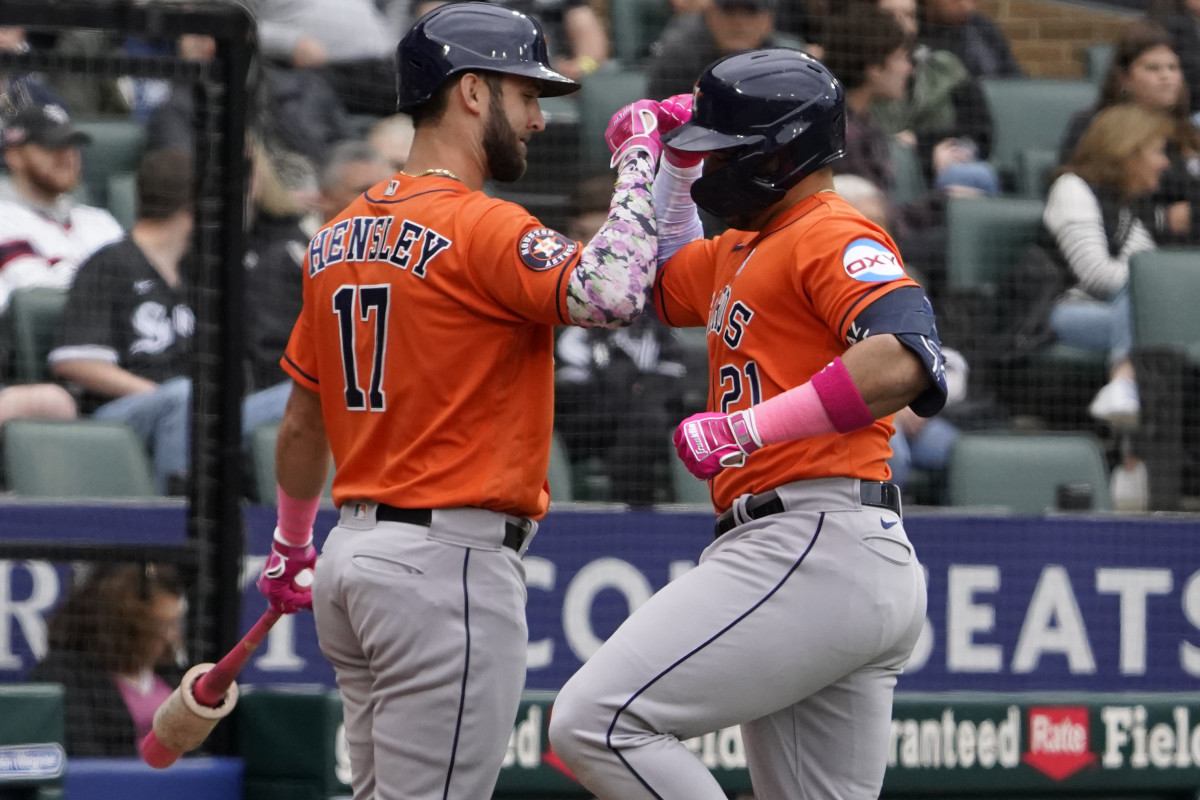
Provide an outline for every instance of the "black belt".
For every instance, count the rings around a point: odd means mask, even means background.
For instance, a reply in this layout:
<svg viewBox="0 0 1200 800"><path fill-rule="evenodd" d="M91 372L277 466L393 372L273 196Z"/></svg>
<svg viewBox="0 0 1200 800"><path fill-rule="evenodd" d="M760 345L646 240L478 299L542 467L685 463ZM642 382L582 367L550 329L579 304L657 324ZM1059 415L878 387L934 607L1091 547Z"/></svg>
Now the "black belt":
<svg viewBox="0 0 1200 800"><path fill-rule="evenodd" d="M860 502L864 505L879 507L890 510L898 515L902 513L900 488L892 483L869 481L860 481ZM775 490L751 496L745 503L745 514L751 521L785 511L784 503ZM733 509L728 509L717 518L713 537L719 537L739 524L735 519Z"/></svg>
<svg viewBox="0 0 1200 800"><path fill-rule="evenodd" d="M396 522L431 527L433 510L428 508L416 509L399 508L379 503L376 508L376 519L380 521ZM505 525L504 546L519 552L533 525L530 520L522 520L518 522L508 520Z"/></svg>

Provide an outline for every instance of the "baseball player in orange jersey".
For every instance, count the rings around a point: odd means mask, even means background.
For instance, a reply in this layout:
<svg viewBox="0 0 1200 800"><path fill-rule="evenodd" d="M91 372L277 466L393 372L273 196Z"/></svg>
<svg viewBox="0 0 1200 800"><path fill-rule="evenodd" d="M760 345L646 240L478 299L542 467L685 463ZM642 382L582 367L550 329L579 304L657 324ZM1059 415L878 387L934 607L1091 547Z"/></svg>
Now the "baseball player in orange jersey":
<svg viewBox="0 0 1200 800"><path fill-rule="evenodd" d="M497 5L466 3L443 6L418 20L399 44L399 107L414 118L415 135L406 169L367 191L315 235L307 253L303 307L281 364L295 382L276 446L279 512L275 541L258 586L284 612L313 607L321 652L333 663L341 693L355 800L479 800L492 796L524 684L527 637L523 555L549 502L546 479L552 430L554 325L615 326L632 322L647 304L657 266L651 188L659 153L655 103L619 112L606 136L616 150L617 179L608 221L586 246L544 226L519 206L483 194L483 180L514 181L524 172L526 140L545 126L537 99L573 91L578 85L549 68L544 35L533 19ZM311 530L331 448L336 467L333 494L341 515L316 561ZM311 593L303 576L316 563Z"/></svg>
<svg viewBox="0 0 1200 800"><path fill-rule="evenodd" d="M891 414L907 405L928 416L944 404L944 375L932 312L921 288L907 277L892 239L834 193L830 162L842 155L845 137L842 87L821 63L795 50L773 49L736 54L709 65L696 84L691 121L662 138L666 148L656 185L660 268L654 300L661 319L676 326L706 325L711 373L709 411L685 419L674 436L678 451L693 475L712 479L716 537L694 569L670 583L636 611L566 684L557 698L550 724L551 745L586 787L603 800L673 799L716 800L726 797L711 774L681 741L740 723L755 795L760 800L876 797L885 769L893 686L922 629L926 605L923 571L903 530L899 490L887 480ZM712 240L700 239L694 204L726 220L732 229Z"/></svg>

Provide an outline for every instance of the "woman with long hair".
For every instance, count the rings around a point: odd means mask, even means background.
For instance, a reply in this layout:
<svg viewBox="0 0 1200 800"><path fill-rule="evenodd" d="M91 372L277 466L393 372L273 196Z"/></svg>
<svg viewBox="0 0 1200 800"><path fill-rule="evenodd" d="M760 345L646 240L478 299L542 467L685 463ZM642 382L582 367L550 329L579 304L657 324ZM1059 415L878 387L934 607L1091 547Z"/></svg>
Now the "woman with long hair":
<svg viewBox="0 0 1200 800"><path fill-rule="evenodd" d="M1075 115L1068 127L1060 153L1060 163L1067 160L1093 117L1101 110L1120 103L1133 103L1143 108L1167 114L1171 121L1166 150L1169 162L1158 189L1138 201L1137 211L1160 244L1200 244L1200 132L1189 116L1189 90L1181 70L1180 56L1174 48L1174 38L1159 25L1146 19L1128 23L1115 43L1113 55L1096 105Z"/></svg>
<svg viewBox="0 0 1200 800"><path fill-rule="evenodd" d="M49 621L49 651L30 673L29 681L59 683L64 686L66 710L66 749L69 756L137 756L137 744L150 731L154 712L178 684L185 659L183 630L186 601L178 571L170 565L147 563L94 564L76 584Z"/></svg>

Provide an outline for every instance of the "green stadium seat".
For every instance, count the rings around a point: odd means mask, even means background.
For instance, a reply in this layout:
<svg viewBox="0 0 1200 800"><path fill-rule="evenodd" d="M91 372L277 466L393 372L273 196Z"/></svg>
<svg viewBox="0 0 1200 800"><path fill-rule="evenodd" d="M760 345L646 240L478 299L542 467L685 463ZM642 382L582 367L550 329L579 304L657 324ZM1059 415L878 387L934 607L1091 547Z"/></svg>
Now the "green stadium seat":
<svg viewBox="0 0 1200 800"><path fill-rule="evenodd" d="M105 206L108 202L108 178L116 172L135 173L146 143L146 133L142 124L131 118L99 118L74 120L75 126L92 137L92 142L83 148L83 182L86 186L91 204Z"/></svg>
<svg viewBox="0 0 1200 800"><path fill-rule="evenodd" d="M53 421L20 419L8 421L3 428L3 461L9 487L19 497L86 498L145 498L157 495L148 454L141 439L133 429L121 423L90 420Z"/></svg>
<svg viewBox="0 0 1200 800"><path fill-rule="evenodd" d="M1049 178L1058 163L1058 154L1055 150L1034 148L1028 148L1017 153L1017 172L1015 178L1015 191L1018 196L1039 199L1045 197Z"/></svg>
<svg viewBox="0 0 1200 800"><path fill-rule="evenodd" d="M1026 150L1049 150L1057 152L1070 119L1075 113L1092 105L1097 97L1097 87L1091 80L1079 79L1020 78L983 78L980 82L994 125L994 138L990 160L1008 187L1015 186L1019 169L1018 154Z"/></svg>
<svg viewBox="0 0 1200 800"><path fill-rule="evenodd" d="M136 221L137 208L136 185L136 173L130 172L118 172L109 176L107 182L107 208L126 231L130 231Z"/></svg>
<svg viewBox="0 0 1200 800"><path fill-rule="evenodd" d="M656 41L672 15L671 4L666 0L608 0L613 57L627 65L641 64L648 54L651 44Z"/></svg>
<svg viewBox="0 0 1200 800"><path fill-rule="evenodd" d="M1016 514L1037 515L1056 508L1058 487L1065 484L1090 486L1093 511L1111 511L1108 470L1100 443L1091 434L1080 432L1043 433L980 433L961 434L952 445L947 472L949 505L956 506L999 507Z"/></svg>
<svg viewBox="0 0 1200 800"><path fill-rule="evenodd" d="M264 506L273 507L277 504L275 460L276 442L280 427L279 423L267 423L257 427L250 433L250 473L253 479L252 491L245 492L249 498ZM325 486L322 493L322 504L329 507L333 504L331 490L335 471L331 468L328 472Z"/></svg>
<svg viewBox="0 0 1200 800"><path fill-rule="evenodd" d="M1011 274L1018 259L1029 244L1033 242L1039 230L1044 202L1032 199L1004 197L982 197L978 198L951 198L947 204L947 284L950 289L980 291L993 294L1001 283Z"/></svg>
<svg viewBox="0 0 1200 800"><path fill-rule="evenodd" d="M547 478L549 485L551 498L554 503L569 503L574 501L574 493L572 467L564 444L560 436L556 432L552 438L548 474Z"/></svg>
<svg viewBox="0 0 1200 800"><path fill-rule="evenodd" d="M982 366L982 361L995 352L988 350L993 334L1002 328L998 298L1002 286L1013 279L1020 258L1039 233L1044 202L1038 199L1009 197L951 198L947 205L947 283L951 300L944 305L964 317L967 341L952 340L956 346L960 345L971 363ZM991 376L997 389L1012 413L1039 416L1056 427L1077 427L1085 423L1085 409L1090 396L1106 381L1106 354L1054 343L1033 354L1026 363L1013 365Z"/></svg>
<svg viewBox="0 0 1200 800"><path fill-rule="evenodd" d="M590 174L608 169L610 155L604 140L603 134L612 115L624 105L644 97L647 90L647 76L641 69L614 66L610 66L593 73L584 79L579 94L579 151L583 166L582 174Z"/></svg>
<svg viewBox="0 0 1200 800"><path fill-rule="evenodd" d="M894 167L896 184L893 193L893 200L897 203L902 204L914 201L926 194L928 189L923 167L915 147L906 144L890 136L890 151Z"/></svg>
<svg viewBox="0 0 1200 800"><path fill-rule="evenodd" d="M46 358L58 340L60 325L68 295L64 290L36 287L16 290L11 296L7 315L11 331L14 360L13 373L16 382L41 382L50 379Z"/></svg>
<svg viewBox="0 0 1200 800"><path fill-rule="evenodd" d="M1196 298L1200 297L1200 247L1143 251L1131 257L1129 282L1133 318L1135 346L1143 348L1169 348L1185 353L1193 363L1200 365L1200 318L1195 309Z"/></svg>
<svg viewBox="0 0 1200 800"><path fill-rule="evenodd" d="M1200 496L1200 410L1195 399L1200 389L1200 318L1194 310L1195 298L1200 296L1200 248L1147 250L1131 257L1129 281L1133 323L1133 358L1141 404L1140 424L1135 447L1148 469L1151 508L1157 510L1182 510L1182 498Z"/></svg>

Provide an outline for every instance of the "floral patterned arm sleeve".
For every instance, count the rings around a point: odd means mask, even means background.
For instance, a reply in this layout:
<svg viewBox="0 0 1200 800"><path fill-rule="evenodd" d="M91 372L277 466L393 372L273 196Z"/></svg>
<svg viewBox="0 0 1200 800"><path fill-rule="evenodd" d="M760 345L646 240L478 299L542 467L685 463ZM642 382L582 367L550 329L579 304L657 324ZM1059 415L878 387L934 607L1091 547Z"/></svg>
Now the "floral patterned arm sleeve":
<svg viewBox="0 0 1200 800"><path fill-rule="evenodd" d="M631 151L621 164L607 221L584 248L568 280L567 309L570 323L578 326L614 328L628 324L637 318L646 306L654 282L657 264L656 224L652 201L652 187L655 171L653 160L643 151Z"/></svg>

